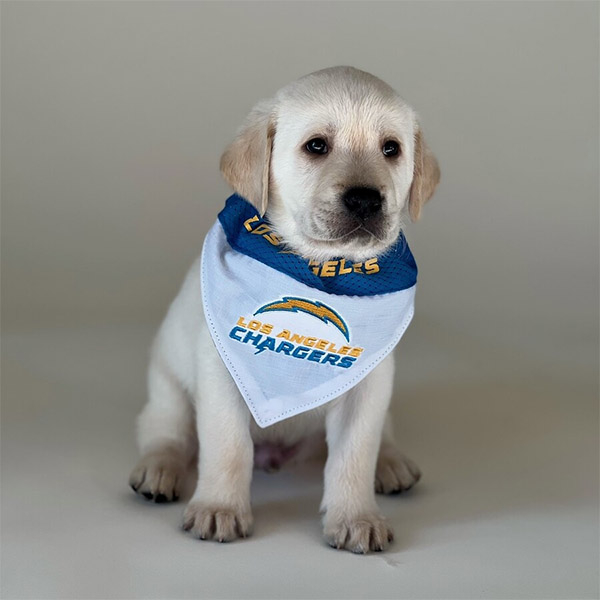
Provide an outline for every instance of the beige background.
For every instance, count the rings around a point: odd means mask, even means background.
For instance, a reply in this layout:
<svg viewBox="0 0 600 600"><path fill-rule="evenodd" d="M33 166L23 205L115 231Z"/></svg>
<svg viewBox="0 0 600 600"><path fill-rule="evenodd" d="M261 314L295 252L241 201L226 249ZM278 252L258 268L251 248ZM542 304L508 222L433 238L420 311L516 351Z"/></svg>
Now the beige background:
<svg viewBox="0 0 600 600"><path fill-rule="evenodd" d="M2 82L3 597L475 597L597 597L598 527L598 4L593 2L291 3L2 2ZM317 519L319 471L256 478L257 535L252 541L227 547L193 543L176 530L181 507L142 507L124 488L135 455L131 424L144 399L144 362L151 336L228 192L218 173L218 157L253 103L302 74L334 64L350 64L377 74L399 90L416 108L443 170L442 184L420 223L407 231L420 271L417 316L402 345L397 390L398 422L405 447L422 465L427 476L413 496L381 502L397 531L399 540L390 555L364 559L331 552L320 545Z"/></svg>

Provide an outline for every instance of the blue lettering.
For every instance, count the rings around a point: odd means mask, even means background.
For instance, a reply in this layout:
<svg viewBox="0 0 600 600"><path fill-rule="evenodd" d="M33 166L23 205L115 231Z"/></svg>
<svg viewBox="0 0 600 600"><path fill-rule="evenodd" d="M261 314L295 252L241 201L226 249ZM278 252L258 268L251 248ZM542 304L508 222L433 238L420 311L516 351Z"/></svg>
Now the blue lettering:
<svg viewBox="0 0 600 600"><path fill-rule="evenodd" d="M262 352L267 349L273 351L275 350L275 339L271 337L267 337L264 341L257 345L257 350L255 354L258 354Z"/></svg>
<svg viewBox="0 0 600 600"><path fill-rule="evenodd" d="M308 355L307 360L315 362L321 362L321 359L325 353L322 351L318 350L314 350Z"/></svg>
<svg viewBox="0 0 600 600"><path fill-rule="evenodd" d="M348 368L352 366L352 364L356 361L356 357L343 356L345 357L341 357L341 359L337 364L337 366L344 368Z"/></svg>
<svg viewBox="0 0 600 600"><path fill-rule="evenodd" d="M263 338L262 334L253 334L249 330L243 340L244 344L250 341L252 344L256 346L259 341Z"/></svg>
<svg viewBox="0 0 600 600"><path fill-rule="evenodd" d="M301 359L306 358L307 354L312 350L310 348L303 346L297 346L291 355L294 357L299 358Z"/></svg>
<svg viewBox="0 0 600 600"><path fill-rule="evenodd" d="M321 362L323 364L327 364L336 365L337 362L340 357L336 354L328 353L323 359Z"/></svg>
<svg viewBox="0 0 600 600"><path fill-rule="evenodd" d="M242 338L241 337L237 337L236 333L246 331L244 328L237 326L233 328L229 334L229 337L236 340L241 342Z"/></svg>
<svg viewBox="0 0 600 600"><path fill-rule="evenodd" d="M289 342L283 340L275 350L277 353L282 352L287 355L289 356L291 351L294 349L294 345Z"/></svg>

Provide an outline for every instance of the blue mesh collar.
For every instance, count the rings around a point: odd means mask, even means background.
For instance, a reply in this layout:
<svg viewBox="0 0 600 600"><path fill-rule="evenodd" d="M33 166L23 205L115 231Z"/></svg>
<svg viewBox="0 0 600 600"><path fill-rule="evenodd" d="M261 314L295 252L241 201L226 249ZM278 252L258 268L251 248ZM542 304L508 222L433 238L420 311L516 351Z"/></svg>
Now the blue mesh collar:
<svg viewBox="0 0 600 600"><path fill-rule="evenodd" d="M262 219L256 209L242 197L234 194L227 199L225 208L217 215L229 244L233 249L281 272L309 286L331 294L341 295L366 296L389 293L407 289L415 285L417 277L417 268L414 258L402 233L394 244L384 255L370 259L362 263L357 263L341 258L321 263L309 261L287 250L273 231L266 220Z"/></svg>

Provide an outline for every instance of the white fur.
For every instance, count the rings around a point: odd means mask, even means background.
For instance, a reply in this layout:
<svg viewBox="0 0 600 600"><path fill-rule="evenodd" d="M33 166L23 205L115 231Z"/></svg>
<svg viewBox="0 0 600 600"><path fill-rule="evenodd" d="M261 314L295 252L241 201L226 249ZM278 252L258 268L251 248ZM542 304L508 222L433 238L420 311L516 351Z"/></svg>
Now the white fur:
<svg viewBox="0 0 600 600"><path fill-rule="evenodd" d="M343 256L354 261L361 261L382 253L398 236L402 223L402 213L408 198L414 166L414 136L418 127L415 113L389 86L371 75L349 68L337 68L313 73L282 89L272 102L277 131L271 159L272 180L275 188L270 196L269 215L278 227L278 232L291 247L308 258L321 261L337 256ZM350 237L336 239L334 244L319 242L328 239L327 224L317 217L320 209L337 209L340 190L354 185L372 186L380 189L386 196L385 212L391 221L385 238L356 241ZM333 148L326 160L307 160L306 154L298 149L312 137L327 137ZM403 155L399 161L385 160L380 149L388 138L401 142Z"/></svg>
<svg viewBox="0 0 600 600"><path fill-rule="evenodd" d="M159 331L153 347L148 377L149 399L138 420L138 442L142 458L129 480L136 491L161 502L177 498L188 462L198 454L198 486L184 513L184 527L198 538L225 541L251 534L252 525L250 497L254 445L268 442L292 445L325 433L329 452L325 470L325 485L322 505L325 539L333 546L359 552L384 549L393 536L375 501L375 491L394 492L409 488L421 477L417 467L396 450L387 413L392 391L394 365L391 355L351 391L320 408L263 429L256 426L236 386L217 353L203 318L200 282L199 258L192 266ZM389 87L370 75L346 67L311 74L279 92L273 100L261 105L276 123L270 169L269 216L274 228L295 251L307 257L322 260L342 255L359 261L384 251L398 236L412 181L414 138L417 127L414 113ZM350 235L338 240L320 243L319 237L327 237L327 223L311 217L323 204L334 210L344 187L359 184L377 186L386 195L386 228L383 235L360 243ZM311 164L302 153L302 143L326 130L334 146L326 161ZM390 136L402 142L403 156L396 164L381 158L381 142Z"/></svg>

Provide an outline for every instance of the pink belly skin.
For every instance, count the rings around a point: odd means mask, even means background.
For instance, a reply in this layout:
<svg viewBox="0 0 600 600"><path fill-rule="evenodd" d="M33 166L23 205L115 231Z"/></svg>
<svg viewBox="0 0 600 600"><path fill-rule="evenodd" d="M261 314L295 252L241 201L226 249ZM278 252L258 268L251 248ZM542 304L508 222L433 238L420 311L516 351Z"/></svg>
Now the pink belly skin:
<svg viewBox="0 0 600 600"><path fill-rule="evenodd" d="M255 444L254 449L254 466L259 469L269 472L276 472L287 462L293 458L298 452L302 442L298 442L291 446L275 443L265 442L259 444Z"/></svg>

